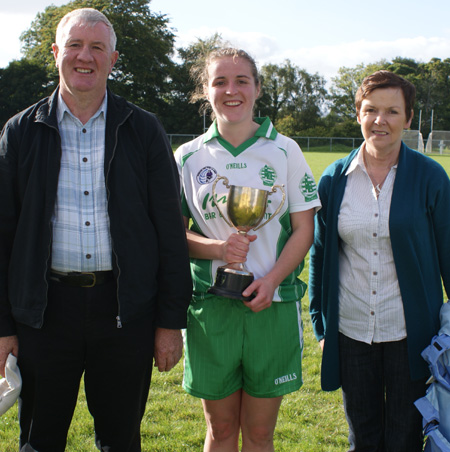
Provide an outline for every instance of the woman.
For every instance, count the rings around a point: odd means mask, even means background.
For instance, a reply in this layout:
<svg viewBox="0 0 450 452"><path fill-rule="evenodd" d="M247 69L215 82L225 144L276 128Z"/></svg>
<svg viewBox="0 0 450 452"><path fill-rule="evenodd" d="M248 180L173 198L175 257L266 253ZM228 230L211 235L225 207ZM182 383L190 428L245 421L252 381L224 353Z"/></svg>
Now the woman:
<svg viewBox="0 0 450 452"><path fill-rule="evenodd" d="M416 89L412 84L390 71L377 71L364 80L356 95L357 118L365 140L362 146L326 169L319 182L319 193L323 206L316 218L315 238L310 261L310 312L315 333L323 349L322 372L322 389L335 390L342 386L344 407L349 426L350 451L380 451L409 452L422 451L421 416L412 403L425 393L428 368L420 354L439 330L439 311L443 302L441 276L448 295L450 290L450 181L442 167L431 159L406 147L402 140L403 129L410 128Z"/></svg>
<svg viewBox="0 0 450 452"><path fill-rule="evenodd" d="M194 287L194 294L188 314L184 384L186 392L202 399L207 428L204 451L238 451L239 436L242 431L242 451L273 451L273 435L279 409L283 395L299 389L301 385L302 327L300 312L300 300L305 291L305 284L297 277L303 267L302 262L312 243L315 211L320 205L312 174L297 144L292 140L277 133L269 119L254 119L253 110L261 88L255 61L245 51L227 48L212 52L203 64L195 68L198 80L197 98L205 98L212 108L215 120L206 134L180 147L176 153L183 192L182 196ZM214 201L211 187L218 176L226 176L230 184L268 190L275 185L284 185L286 199L279 214L254 234L241 235L228 226L217 210L216 202L224 203L229 191L221 181L216 185ZM250 302L211 294L207 291L214 283L217 268L228 263L244 263L256 278L243 292L244 297L254 295ZM271 216L282 202L282 194L279 189L269 197L266 216ZM188 228L190 218L193 226Z"/></svg>

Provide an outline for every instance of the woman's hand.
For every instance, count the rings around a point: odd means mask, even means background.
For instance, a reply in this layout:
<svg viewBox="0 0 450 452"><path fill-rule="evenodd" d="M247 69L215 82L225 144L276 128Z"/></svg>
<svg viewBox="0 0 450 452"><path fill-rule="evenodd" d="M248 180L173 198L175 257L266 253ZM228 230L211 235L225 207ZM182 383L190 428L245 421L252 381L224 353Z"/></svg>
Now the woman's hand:
<svg viewBox="0 0 450 452"><path fill-rule="evenodd" d="M291 213L290 218L293 232L283 249L272 270L265 276L254 281L243 292L243 296L249 296L253 293L256 294L255 298L249 302L244 302L253 312L258 312L271 306L275 290L290 273L294 271L306 255L313 241L315 208L306 211Z"/></svg>
<svg viewBox="0 0 450 452"><path fill-rule="evenodd" d="M229 236L226 242L223 243L222 252L222 260L227 263L242 263L246 261L249 250L250 243L256 240L257 236L255 235L242 234L238 233L234 233Z"/></svg>
<svg viewBox="0 0 450 452"><path fill-rule="evenodd" d="M184 221L186 229L186 234L189 250L190 257L194 258L215 260L213 259L221 260L227 263L242 263L246 261L250 243L256 240L257 236L253 235L234 233L230 235L226 241L217 239L211 239L189 230L189 219L184 216Z"/></svg>
<svg viewBox="0 0 450 452"><path fill-rule="evenodd" d="M323 352L324 349L325 339L323 339L319 341L319 344L321 348L322 352Z"/></svg>
<svg viewBox="0 0 450 452"><path fill-rule="evenodd" d="M271 306L274 295L274 291L277 289L278 284L266 276L258 279L254 281L243 291L243 295L247 297L254 293L257 295L250 301L244 303L254 312L258 312Z"/></svg>

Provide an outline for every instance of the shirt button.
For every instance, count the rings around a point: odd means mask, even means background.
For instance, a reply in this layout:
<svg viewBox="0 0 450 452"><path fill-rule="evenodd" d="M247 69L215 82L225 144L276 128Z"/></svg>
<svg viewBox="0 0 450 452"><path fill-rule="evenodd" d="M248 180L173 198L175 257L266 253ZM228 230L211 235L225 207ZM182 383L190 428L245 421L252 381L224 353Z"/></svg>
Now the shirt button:
<svg viewBox="0 0 450 452"><path fill-rule="evenodd" d="M375 251L374 254L374 256L377 256L378 254L379 253Z"/></svg>
<svg viewBox="0 0 450 452"><path fill-rule="evenodd" d="M378 274L377 270L376 272L375 270L373 273L374 276L377 276Z"/></svg>
<svg viewBox="0 0 450 452"><path fill-rule="evenodd" d="M90 222L88 221L86 221L85 224L86 226L90 226Z"/></svg>
<svg viewBox="0 0 450 452"><path fill-rule="evenodd" d="M374 217L375 216L376 219L379 215L378 213L375 213Z"/></svg>
<svg viewBox="0 0 450 452"><path fill-rule="evenodd" d="M91 259L92 255L90 254L86 254L86 259Z"/></svg>
<svg viewBox="0 0 450 452"><path fill-rule="evenodd" d="M89 191L84 191L84 195L88 196L89 195Z"/></svg>
<svg viewBox="0 0 450 452"><path fill-rule="evenodd" d="M85 157L81 160L83 160L83 162L87 162L89 160Z"/></svg>
<svg viewBox="0 0 450 452"><path fill-rule="evenodd" d="M84 133L86 133L87 132L85 128L83 128L82 131Z"/></svg>
<svg viewBox="0 0 450 452"><path fill-rule="evenodd" d="M373 237L377 237L377 233L373 233Z"/></svg>
<svg viewBox="0 0 450 452"><path fill-rule="evenodd" d="M376 314L374 313L376 312L372 311L369 313L373 316Z"/></svg>
<svg viewBox="0 0 450 452"><path fill-rule="evenodd" d="M372 290L372 294L375 295L378 293L374 290L373 292Z"/></svg>

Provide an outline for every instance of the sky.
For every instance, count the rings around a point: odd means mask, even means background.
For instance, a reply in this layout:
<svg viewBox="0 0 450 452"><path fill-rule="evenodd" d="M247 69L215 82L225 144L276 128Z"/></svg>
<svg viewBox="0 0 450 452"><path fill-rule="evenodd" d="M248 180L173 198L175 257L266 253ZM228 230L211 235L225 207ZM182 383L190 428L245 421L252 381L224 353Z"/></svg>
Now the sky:
<svg viewBox="0 0 450 452"><path fill-rule="evenodd" d="M270 63L282 64L287 60L310 73L317 73L328 80L337 75L339 67L354 67L361 63L368 64L384 59L391 60L397 56L411 58L419 62L427 62L434 57L443 59L450 58L450 0L379 0L375 2L356 0L230 0L219 2L208 0L151 0L150 7L152 12L166 15L176 36L176 47L186 47L200 38L205 39L217 32L230 43L247 51L254 57L259 66ZM21 58L19 35L28 28L38 12L42 12L51 4L58 6L69 2L58 0L18 0L10 2L2 2L0 6L0 67L6 67L12 60ZM120 53L120 42L117 47Z"/></svg>

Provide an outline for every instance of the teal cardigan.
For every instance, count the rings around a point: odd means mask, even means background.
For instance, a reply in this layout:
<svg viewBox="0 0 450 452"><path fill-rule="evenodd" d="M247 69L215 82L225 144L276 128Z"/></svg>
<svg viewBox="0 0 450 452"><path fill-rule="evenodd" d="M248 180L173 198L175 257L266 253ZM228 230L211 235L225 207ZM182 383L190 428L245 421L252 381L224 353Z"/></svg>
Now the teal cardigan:
<svg viewBox="0 0 450 452"><path fill-rule="evenodd" d="M439 312L443 302L442 280L446 291L450 296L450 180L442 166L428 157L407 147L402 142L392 198L389 221L390 235L393 253L405 315L411 379L425 378L429 373L428 366L420 354L439 330ZM359 149L355 149L346 157L335 162L325 170L319 182L319 191L322 207L315 218L315 237L310 256L310 279L309 283L310 313L315 335L318 340L325 338L325 345L322 359L321 380L322 388L329 391L338 389L340 385L340 368L338 343L339 321L339 255L338 216L347 180L345 173Z"/></svg>

